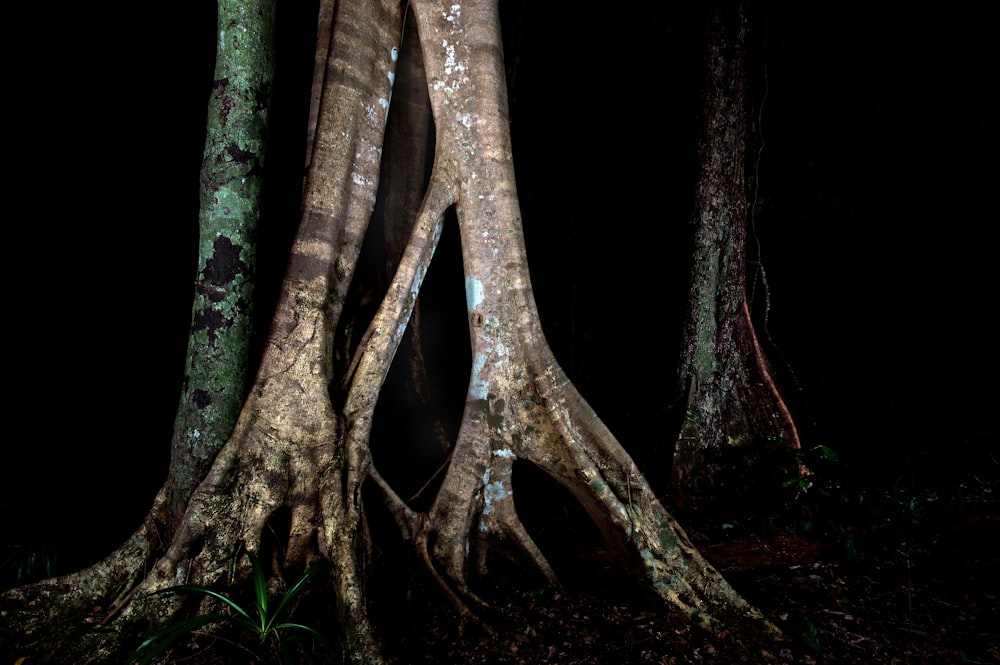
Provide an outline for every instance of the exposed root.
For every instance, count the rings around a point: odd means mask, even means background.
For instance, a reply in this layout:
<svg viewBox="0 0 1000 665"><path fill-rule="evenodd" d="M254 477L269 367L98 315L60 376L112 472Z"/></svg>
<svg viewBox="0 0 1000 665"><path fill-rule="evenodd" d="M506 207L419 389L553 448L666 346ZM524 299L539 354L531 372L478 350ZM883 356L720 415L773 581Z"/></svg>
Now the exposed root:
<svg viewBox="0 0 1000 665"><path fill-rule="evenodd" d="M37 655L40 659L53 655L60 642L52 638L52 628L57 625L66 640L87 641L97 650L114 650L114 635L94 631L108 625L127 607L144 575L164 548L157 525L165 522L165 495L160 491L141 526L117 549L102 560L83 570L8 590L0 596L0 622L5 628L0 631L0 652Z"/></svg>
<svg viewBox="0 0 1000 665"><path fill-rule="evenodd" d="M444 210L454 202L461 230L473 363L465 411L444 479L430 509L420 515L400 500L365 458L354 471L375 479L403 535L412 541L422 561L464 617L483 602L469 584L472 573L484 573L489 553L502 552L512 558L527 558L551 583L557 583L555 572L524 527L514 507L511 475L515 459L527 460L553 477L579 500L612 545L625 554L660 596L693 620L707 625L732 616L766 624L759 612L747 604L701 556L659 502L629 456L571 386L544 341L530 287L504 113L501 64L472 66L468 33L476 30L477 48L497 40L490 3L464 5L461 12L430 2L412 3L422 36L424 61L438 135L437 159L416 227L380 309L363 339L344 410L349 449L365 450L378 391L404 331L436 243ZM476 87L475 97L458 93L465 86ZM455 122L454 118L478 118L477 122Z"/></svg>

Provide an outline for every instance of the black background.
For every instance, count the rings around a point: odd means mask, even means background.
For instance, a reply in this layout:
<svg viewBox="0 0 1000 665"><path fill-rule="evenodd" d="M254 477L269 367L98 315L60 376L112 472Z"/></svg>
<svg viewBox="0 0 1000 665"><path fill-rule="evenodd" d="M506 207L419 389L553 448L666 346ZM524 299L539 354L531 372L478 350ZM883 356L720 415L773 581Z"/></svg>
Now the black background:
<svg viewBox="0 0 1000 665"><path fill-rule="evenodd" d="M991 18L984 9L892 7L838 2L793 9L754 7L754 138L762 148L756 177L761 204L754 226L770 288L770 349L809 444L835 448L849 467L889 481L910 460L997 446L996 405L998 368L994 235L997 224L997 87ZM130 7L68 5L11 21L24 36L8 67L7 272L8 429L3 488L4 537L16 541L26 533L83 539L81 558L103 555L135 527L163 479L184 354L196 247L197 183L214 52L214 5L207 2ZM672 440L667 407L676 399L674 374L683 309L701 48L697 12L650 2L583 11L580 4L505 1L504 18L515 156L532 276L546 334L562 364L626 448L650 462ZM311 6L283 2L269 204L260 263L272 297L296 214L303 116L312 59ZM445 264L455 244L446 237L439 260Z"/></svg>

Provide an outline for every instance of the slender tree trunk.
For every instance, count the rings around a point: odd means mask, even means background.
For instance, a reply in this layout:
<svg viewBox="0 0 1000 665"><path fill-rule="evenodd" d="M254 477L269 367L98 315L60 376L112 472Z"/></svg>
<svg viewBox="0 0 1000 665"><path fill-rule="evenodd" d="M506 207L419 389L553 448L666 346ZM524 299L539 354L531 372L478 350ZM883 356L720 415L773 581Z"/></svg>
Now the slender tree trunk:
<svg viewBox="0 0 1000 665"><path fill-rule="evenodd" d="M243 403L250 376L249 344L252 332L257 229L259 220L268 117L274 77L274 0L219 0L215 78L209 102L206 145L202 164L199 247L192 322L186 358L185 377L176 417L166 492L170 521L165 525L167 538L173 533L194 490L229 437Z"/></svg>
<svg viewBox="0 0 1000 665"><path fill-rule="evenodd" d="M694 248L688 319L680 362L680 384L687 397L686 415L676 445L672 470L672 488L681 496L708 496L733 489L739 478L753 478L756 483L762 476L746 467L766 458L772 465L770 476L795 474L794 451L800 447L796 428L756 338L749 314L746 291L746 236L748 202L745 166L747 155L747 74L746 70L748 25L742 0L716 0L709 5L707 71L704 93L704 122L700 144L700 175L697 182Z"/></svg>

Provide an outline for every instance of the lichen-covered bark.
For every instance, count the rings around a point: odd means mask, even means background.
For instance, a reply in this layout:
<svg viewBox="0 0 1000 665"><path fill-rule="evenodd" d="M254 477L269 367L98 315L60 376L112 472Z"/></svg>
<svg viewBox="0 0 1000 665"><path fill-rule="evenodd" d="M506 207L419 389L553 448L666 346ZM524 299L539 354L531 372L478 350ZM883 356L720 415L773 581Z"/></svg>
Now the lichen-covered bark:
<svg viewBox="0 0 1000 665"><path fill-rule="evenodd" d="M230 435L243 402L249 376L249 359L257 233L266 145L267 123L274 71L274 0L219 0L215 78L209 101L206 142L200 180L199 246L193 310L183 385L174 426L169 479L165 489L170 520L165 526L168 538L185 511L189 497Z"/></svg>
<svg viewBox="0 0 1000 665"><path fill-rule="evenodd" d="M0 633L0 652L17 643L18 653L39 658L59 647L67 649L64 662L77 662L116 650L116 634L103 632L103 625L129 601L147 566L166 548L193 492L233 430L247 386L255 258L255 236L259 215L268 112L273 74L273 0L219 0L215 79L208 105L206 139L201 175L198 259L191 327L182 393L176 415L168 478L142 524L121 547L91 568L6 593L0 613L0 622L10 627Z"/></svg>
<svg viewBox="0 0 1000 665"><path fill-rule="evenodd" d="M279 509L286 509L291 517L282 554L287 565L301 568L318 555L330 560L345 662L377 662L379 655L368 621L363 592L359 463L352 450L343 446L330 388L340 383L333 356L334 331L341 317L376 197L383 134L402 25L402 6L392 1L345 0L337 3L331 17L331 39L300 223L260 370L232 437L191 502L181 531L145 583L151 591L173 581L180 572L211 580L220 577L227 559L241 544L252 550L259 547L267 520Z"/></svg>
<svg viewBox="0 0 1000 665"><path fill-rule="evenodd" d="M762 456L762 446L781 446L785 452L785 466L772 472L794 474L793 452L799 445L796 429L756 339L747 308L745 242L747 219L747 195L745 169L747 128L746 53L748 27L741 0L719 0L711 4L709 11L707 73L704 95L704 125L700 143L700 173L697 185L695 230L688 319L682 351L679 376L687 401L686 415L676 445L672 469L672 486L678 495L705 496L724 490L727 483L734 485L736 477L748 478L746 463Z"/></svg>

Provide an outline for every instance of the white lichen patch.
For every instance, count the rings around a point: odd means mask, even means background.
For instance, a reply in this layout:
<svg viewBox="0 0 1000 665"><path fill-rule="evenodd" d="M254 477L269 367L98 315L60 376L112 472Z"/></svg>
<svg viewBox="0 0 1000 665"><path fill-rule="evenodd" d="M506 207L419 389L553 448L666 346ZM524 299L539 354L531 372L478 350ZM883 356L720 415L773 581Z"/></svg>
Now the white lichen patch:
<svg viewBox="0 0 1000 665"><path fill-rule="evenodd" d="M445 57L444 70L446 74L451 74L456 66L456 60L455 56L456 50L454 44L449 44L448 40L442 40L442 48L445 53Z"/></svg>
<svg viewBox="0 0 1000 665"><path fill-rule="evenodd" d="M484 487L484 513L487 514L491 513L493 503L501 501L512 494L506 488L502 481L494 481Z"/></svg>
<svg viewBox="0 0 1000 665"><path fill-rule="evenodd" d="M492 469L488 468L484 471L483 481L484 485L483 494L483 499L484 503L483 514L488 515L492 512L494 503L501 501L510 496L512 492L499 480L491 482Z"/></svg>
<svg viewBox="0 0 1000 665"><path fill-rule="evenodd" d="M467 306L471 314L482 302L484 298L484 291L482 283L477 277L469 275L465 279L465 283L467 302Z"/></svg>
<svg viewBox="0 0 1000 665"><path fill-rule="evenodd" d="M431 87L436 91L442 91L448 96L453 96L463 84L469 82L469 78L466 74L466 66L463 60L459 57L457 48L460 42L450 40L442 37L441 48L444 57L443 66L443 77L436 77ZM457 18L460 14L459 5L452 5L453 14L443 14L445 19L454 25ZM462 32L461 28L454 28L450 33L452 37ZM445 103L450 103L446 98Z"/></svg>
<svg viewBox="0 0 1000 665"><path fill-rule="evenodd" d="M472 371L469 388L469 392L470 396L476 399L486 399L488 394L489 382L481 375L486 362L484 353L479 352L474 355L472 362Z"/></svg>

